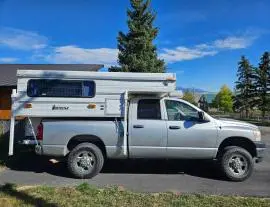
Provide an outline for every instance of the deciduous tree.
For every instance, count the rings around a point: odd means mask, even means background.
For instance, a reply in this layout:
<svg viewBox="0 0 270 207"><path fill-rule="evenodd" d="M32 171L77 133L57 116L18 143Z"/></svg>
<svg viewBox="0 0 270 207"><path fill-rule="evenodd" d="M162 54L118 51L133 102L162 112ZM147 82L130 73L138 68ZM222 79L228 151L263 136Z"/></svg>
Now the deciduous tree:
<svg viewBox="0 0 270 207"><path fill-rule="evenodd" d="M190 92L192 91L187 90L185 92L184 90L183 97L182 99L187 101L195 105L197 105L196 100L195 102L195 97L194 93Z"/></svg>
<svg viewBox="0 0 270 207"><path fill-rule="evenodd" d="M220 110L224 112L232 112L233 110L233 94L231 90L230 90L228 86L224 85L223 85L213 101L213 105Z"/></svg>

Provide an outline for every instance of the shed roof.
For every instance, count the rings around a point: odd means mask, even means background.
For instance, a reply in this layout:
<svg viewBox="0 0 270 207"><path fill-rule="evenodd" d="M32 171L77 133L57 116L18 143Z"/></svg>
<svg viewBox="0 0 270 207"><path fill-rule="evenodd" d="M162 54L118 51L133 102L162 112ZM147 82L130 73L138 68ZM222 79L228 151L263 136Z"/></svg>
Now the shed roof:
<svg viewBox="0 0 270 207"><path fill-rule="evenodd" d="M97 71L103 67L105 66L98 64L0 64L0 86L16 86L17 82L17 76L16 78L17 71L18 69L27 70L52 70L73 71Z"/></svg>

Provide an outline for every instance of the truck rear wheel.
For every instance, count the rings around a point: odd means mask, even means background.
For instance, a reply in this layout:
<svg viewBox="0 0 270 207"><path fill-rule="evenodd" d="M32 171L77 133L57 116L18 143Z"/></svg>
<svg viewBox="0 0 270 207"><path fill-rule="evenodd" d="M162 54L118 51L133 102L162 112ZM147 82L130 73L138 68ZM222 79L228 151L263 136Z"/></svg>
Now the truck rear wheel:
<svg viewBox="0 0 270 207"><path fill-rule="evenodd" d="M68 168L71 174L76 177L79 178L91 178L98 174L101 170L103 166L104 162L104 159L102 151L95 145L90 143L82 143L78 145L69 153L67 162Z"/></svg>
<svg viewBox="0 0 270 207"><path fill-rule="evenodd" d="M224 150L224 152L221 157L220 160L221 169L224 174L229 180L234 181L243 181L250 177L253 171L254 167L254 162L252 157L250 153L246 150L240 147L234 146L232 147L228 147L228 148Z"/></svg>

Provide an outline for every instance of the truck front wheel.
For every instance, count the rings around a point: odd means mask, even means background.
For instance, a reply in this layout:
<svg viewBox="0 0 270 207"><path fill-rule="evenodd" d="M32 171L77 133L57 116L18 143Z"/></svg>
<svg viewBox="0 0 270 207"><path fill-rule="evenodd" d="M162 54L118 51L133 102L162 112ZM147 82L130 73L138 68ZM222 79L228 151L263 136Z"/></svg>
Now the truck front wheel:
<svg viewBox="0 0 270 207"><path fill-rule="evenodd" d="M220 160L221 169L224 174L229 180L234 181L241 181L245 180L250 177L253 171L254 167L254 162L252 157L250 153L246 150L240 147L233 146L224 149L224 152L221 157Z"/></svg>
<svg viewBox="0 0 270 207"><path fill-rule="evenodd" d="M79 178L91 178L98 174L101 170L103 166L104 162L104 159L102 151L95 145L90 143L82 143L78 145L69 153L67 162L68 168L71 174L76 177Z"/></svg>

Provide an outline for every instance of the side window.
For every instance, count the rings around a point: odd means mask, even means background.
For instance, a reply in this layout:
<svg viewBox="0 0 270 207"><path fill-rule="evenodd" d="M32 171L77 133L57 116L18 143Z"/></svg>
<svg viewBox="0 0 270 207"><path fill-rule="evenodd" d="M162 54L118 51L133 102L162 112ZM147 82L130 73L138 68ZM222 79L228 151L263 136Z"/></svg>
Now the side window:
<svg viewBox="0 0 270 207"><path fill-rule="evenodd" d="M186 120L195 121L199 119L198 112L196 109L190 106L189 105L179 101L170 100L166 100L165 103L167 112L168 120L173 121Z"/></svg>
<svg viewBox="0 0 270 207"><path fill-rule="evenodd" d="M137 119L145 119L156 120L160 120L161 118L160 101L159 99L142 99L138 101L137 115Z"/></svg>
<svg viewBox="0 0 270 207"><path fill-rule="evenodd" d="M32 79L28 81L27 92L28 96L31 97L89 97L87 98L92 97L95 95L95 83L92 81L79 81L67 80L47 79Z"/></svg>

